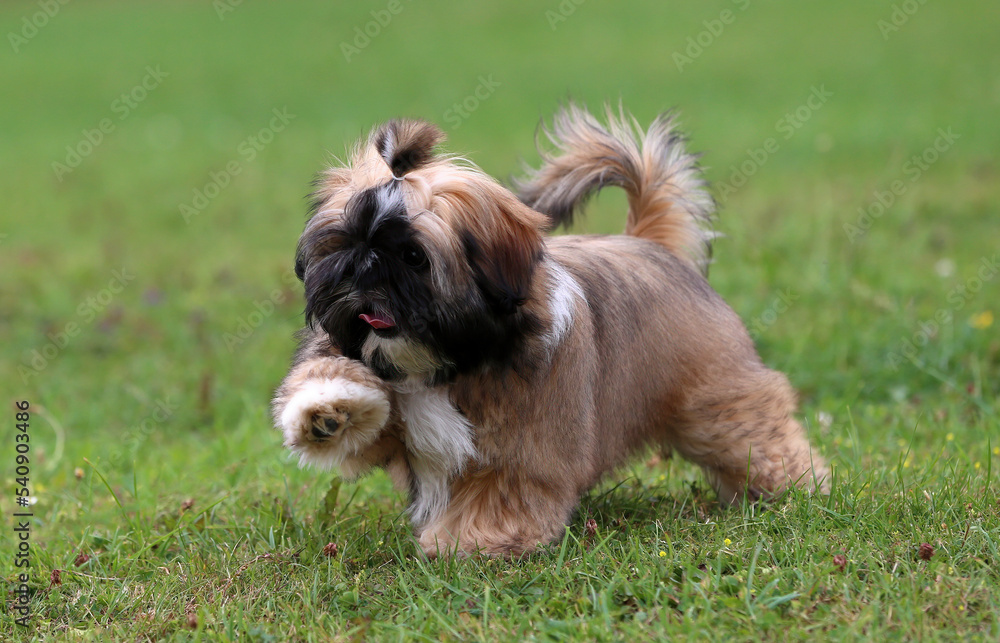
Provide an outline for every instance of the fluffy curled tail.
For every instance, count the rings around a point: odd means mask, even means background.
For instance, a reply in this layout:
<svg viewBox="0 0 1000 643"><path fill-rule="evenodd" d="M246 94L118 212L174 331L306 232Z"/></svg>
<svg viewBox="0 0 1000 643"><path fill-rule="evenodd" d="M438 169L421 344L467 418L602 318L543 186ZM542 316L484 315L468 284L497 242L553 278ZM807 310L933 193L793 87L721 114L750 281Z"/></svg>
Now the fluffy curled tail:
<svg viewBox="0 0 1000 643"><path fill-rule="evenodd" d="M714 202L708 192L695 156L685 152L683 137L674 130L674 119L670 113L662 114L644 132L633 117L619 109L617 114L608 106L606 127L582 107L571 104L556 113L551 128L542 129L556 149L551 152L541 150L543 165L515 183L521 200L534 209L550 216L556 225L569 223L578 209L598 190L609 185L621 187L627 192L629 210L625 233L658 242L701 271L706 272L711 255L711 241L716 236L711 227L714 216Z"/></svg>

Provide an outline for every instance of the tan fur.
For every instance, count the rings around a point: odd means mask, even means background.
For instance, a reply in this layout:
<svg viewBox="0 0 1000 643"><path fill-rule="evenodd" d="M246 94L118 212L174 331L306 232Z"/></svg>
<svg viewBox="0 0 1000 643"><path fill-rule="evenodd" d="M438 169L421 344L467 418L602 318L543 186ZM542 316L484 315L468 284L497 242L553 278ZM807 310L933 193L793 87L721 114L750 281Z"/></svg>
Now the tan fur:
<svg viewBox="0 0 1000 643"><path fill-rule="evenodd" d="M552 152L541 150L544 163L538 170L529 170L526 177L516 182L520 197L526 203L553 216L558 223L568 222L577 208L583 205L592 193L610 184L626 190L629 206L624 234L654 240L704 272L710 258L714 204L706 189L694 156L685 151L683 137L676 132L673 115L662 114L645 130L619 107L617 114L608 105L605 110L607 127L582 108L571 103L555 115L552 126L543 131L556 149Z"/></svg>
<svg viewBox="0 0 1000 643"><path fill-rule="evenodd" d="M476 454L451 481L447 509L416 527L419 544L428 555L459 554L519 555L560 536L581 495L603 476L650 444L674 450L703 467L723 503L777 496L790 487L828 491L829 473L823 460L811 449L801 425L794 419L795 395L784 375L764 367L743 324L700 275L712 235L704 226L710 211L693 163L671 132L669 119L659 119L640 141L623 115L606 130L597 131L590 115L578 109L560 117L558 145L562 156L553 157L525 183L529 202L544 203L563 213L590 190L572 181L592 181L602 159L629 194L628 237L543 237L550 221L477 169L451 157L433 156L396 179L372 142L357 149L348 172L332 171L320 189L323 201L306 232L335 222L357 191L401 178L408 217L428 250L437 297L458 306L477 289L459 239L460 231L473 234L487 259L479 268L525 286L520 312L537 320L540 331L524 338L517 369L487 365L445 384L450 400L473 427ZM390 402L397 393L360 364L344 359L322 331L308 331L297 362L274 399L276 421L291 397L317 377L343 376L383 392ZM401 488L412 483L411 431L394 412L369 449L346 460L355 474L371 466L388 466ZM586 177L571 178L575 167L587 165Z"/></svg>
<svg viewBox="0 0 1000 643"><path fill-rule="evenodd" d="M360 362L337 356L325 338L314 336L307 347L313 354L294 366L276 391L272 405L276 426L282 427L281 415L296 393L302 392L310 382L348 380L375 392L374 399L344 398L322 401L303 410L300 427L306 429L316 423L332 418L342 426L335 439L321 441L313 440L305 429L286 436L285 446L304 457L320 461L328 459L339 461L339 470L348 478L359 477L375 466L385 467L400 490L406 490L407 477L399 420L390 412L391 389Z"/></svg>

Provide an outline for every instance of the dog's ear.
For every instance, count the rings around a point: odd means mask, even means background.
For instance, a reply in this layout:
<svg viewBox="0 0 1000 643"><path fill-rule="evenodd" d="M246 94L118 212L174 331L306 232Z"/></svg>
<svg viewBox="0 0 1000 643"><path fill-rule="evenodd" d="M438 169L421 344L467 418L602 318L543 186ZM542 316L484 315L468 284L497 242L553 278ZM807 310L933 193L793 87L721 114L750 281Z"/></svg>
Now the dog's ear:
<svg viewBox="0 0 1000 643"><path fill-rule="evenodd" d="M433 148L444 140L444 133L436 126L428 122L415 120L392 120L378 128L373 135L372 140L379 154L389 166L393 175L398 178L403 176L408 172L424 165L433 159Z"/></svg>
<svg viewBox="0 0 1000 643"><path fill-rule="evenodd" d="M498 210L498 217L489 219L493 224L488 228L470 228L465 231L462 238L467 260L472 268L475 282L497 314L513 314L528 298L531 278L543 252L543 240L542 231L547 222L545 217L519 202L511 195L505 195L495 203Z"/></svg>

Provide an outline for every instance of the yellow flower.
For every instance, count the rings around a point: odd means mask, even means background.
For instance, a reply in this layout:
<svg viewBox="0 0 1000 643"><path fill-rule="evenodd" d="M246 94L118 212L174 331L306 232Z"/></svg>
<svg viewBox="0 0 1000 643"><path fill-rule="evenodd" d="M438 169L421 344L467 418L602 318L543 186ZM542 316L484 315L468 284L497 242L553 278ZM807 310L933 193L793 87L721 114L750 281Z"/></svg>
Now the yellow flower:
<svg viewBox="0 0 1000 643"><path fill-rule="evenodd" d="M724 541L725 546L728 546L732 544L732 541L728 538L727 537Z"/></svg>
<svg viewBox="0 0 1000 643"><path fill-rule="evenodd" d="M968 323L975 329L983 330L990 327L993 324L994 318L992 311L985 311L971 316Z"/></svg>
<svg viewBox="0 0 1000 643"><path fill-rule="evenodd" d="M974 468L977 470L981 468L981 463L977 461L977 462L974 463Z"/></svg>
<svg viewBox="0 0 1000 643"><path fill-rule="evenodd" d="M1000 456L1000 446L993 448L992 453L995 455Z"/></svg>
<svg viewBox="0 0 1000 643"><path fill-rule="evenodd" d="M954 434L949 432L946 436L946 440L950 442L954 440L955 437Z"/></svg>
<svg viewBox="0 0 1000 643"><path fill-rule="evenodd" d="M659 557L666 557L667 555L668 554L664 551L662 549L659 553Z"/></svg>

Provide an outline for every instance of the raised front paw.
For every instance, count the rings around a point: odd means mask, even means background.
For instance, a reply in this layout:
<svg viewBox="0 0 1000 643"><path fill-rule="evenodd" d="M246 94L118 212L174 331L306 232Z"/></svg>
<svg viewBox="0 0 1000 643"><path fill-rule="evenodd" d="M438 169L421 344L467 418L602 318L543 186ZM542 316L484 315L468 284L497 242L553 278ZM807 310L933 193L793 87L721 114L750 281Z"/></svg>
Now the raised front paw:
<svg viewBox="0 0 1000 643"><path fill-rule="evenodd" d="M325 416L321 414L314 415L308 439L321 442L327 440L336 435L338 431L345 428L349 424L351 416L350 411L345 408L336 407L330 416Z"/></svg>
<svg viewBox="0 0 1000 643"><path fill-rule="evenodd" d="M389 416L390 402L384 390L342 377L308 379L285 391L284 407L276 419L284 436L284 445L300 456L300 464L311 464L322 468L341 467L348 461L358 457L376 442Z"/></svg>

